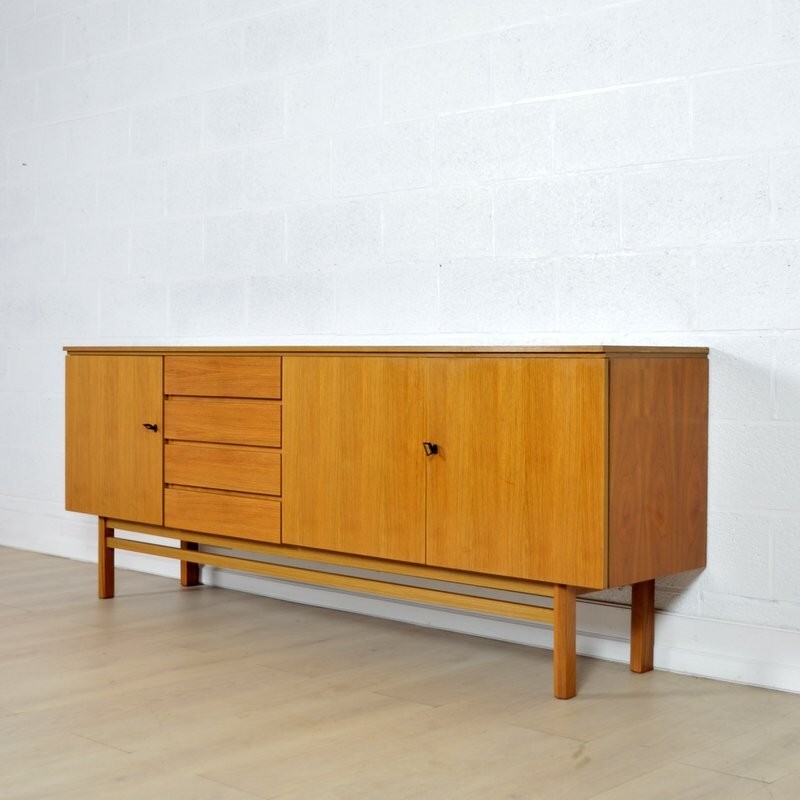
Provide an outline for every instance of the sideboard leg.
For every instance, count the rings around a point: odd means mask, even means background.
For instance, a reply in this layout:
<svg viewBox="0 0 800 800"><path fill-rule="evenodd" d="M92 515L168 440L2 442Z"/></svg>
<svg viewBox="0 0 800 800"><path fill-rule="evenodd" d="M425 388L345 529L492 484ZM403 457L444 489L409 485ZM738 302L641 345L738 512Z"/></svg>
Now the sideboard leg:
<svg viewBox="0 0 800 800"><path fill-rule="evenodd" d="M113 536L114 529L109 526L106 518L98 517L98 598L103 599L113 598L115 592L114 569L114 558L115 552L113 548L109 547L107 541L108 537Z"/></svg>
<svg viewBox="0 0 800 800"><path fill-rule="evenodd" d="M196 563L185 561L181 561L181 576L180 580L181 586L186 587L196 586L200 584L200 565ZM198 550L198 544L191 542L181 541L180 545L182 550L194 551Z"/></svg>
<svg viewBox="0 0 800 800"><path fill-rule="evenodd" d="M576 591L574 587L563 585L554 585L554 697L561 699L568 699L576 696Z"/></svg>
<svg viewBox="0 0 800 800"><path fill-rule="evenodd" d="M655 599L655 580L647 580L632 585L631 621L630 666L631 671L641 673L653 670Z"/></svg>

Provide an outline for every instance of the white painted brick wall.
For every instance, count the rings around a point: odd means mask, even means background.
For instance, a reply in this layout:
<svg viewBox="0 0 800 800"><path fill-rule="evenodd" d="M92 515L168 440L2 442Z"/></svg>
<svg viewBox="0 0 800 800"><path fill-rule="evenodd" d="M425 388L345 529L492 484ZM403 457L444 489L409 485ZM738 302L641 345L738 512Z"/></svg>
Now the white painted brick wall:
<svg viewBox="0 0 800 800"><path fill-rule="evenodd" d="M683 80L567 97L554 103L555 127L554 136L555 166L556 171L570 172L630 165L673 161L690 156L690 96L688 83Z"/></svg>
<svg viewBox="0 0 800 800"><path fill-rule="evenodd" d="M435 38L437 18L434 8L436 4L426 0L407 0L401 3L394 0L330 0L331 27L329 32L332 56L340 58L369 53L384 53L430 42Z"/></svg>
<svg viewBox="0 0 800 800"><path fill-rule="evenodd" d="M768 174L768 160L762 156L742 160L707 161L700 163L684 161L623 173L621 177L620 219L623 245L627 248L665 247L759 240L768 236L770 220Z"/></svg>
<svg viewBox="0 0 800 800"><path fill-rule="evenodd" d="M243 61L247 73L279 72L302 67L324 60L329 54L330 44L328 3L318 1L278 10L273 13L258 17L245 25Z"/></svg>
<svg viewBox="0 0 800 800"><path fill-rule="evenodd" d="M550 177L528 182L513 182L500 184L495 191L495 234L497 255L519 257L549 255L555 253L578 253L613 252L619 249L620 227L618 199L619 193L617 176L610 174L581 174Z"/></svg>
<svg viewBox="0 0 800 800"><path fill-rule="evenodd" d="M798 228L800 228L800 151L794 151L773 156L771 160L771 185L772 237L779 239L796 239Z"/></svg>
<svg viewBox="0 0 800 800"><path fill-rule="evenodd" d="M377 124L381 119L380 61L376 59L360 59L352 61L338 62L288 75L286 79L286 128L289 136L313 135Z"/></svg>
<svg viewBox="0 0 800 800"><path fill-rule="evenodd" d="M548 103L532 103L518 106L507 106L468 113L442 116L438 118L436 128L436 156L437 180L440 184L516 180L542 175L552 168L552 109Z"/></svg>
<svg viewBox="0 0 800 800"><path fill-rule="evenodd" d="M711 347L710 566L704 573L663 580L658 602L677 613L800 630L800 15L797 0L80 0L0 0L0 411L20 424L0 433L0 542L86 557L93 532L84 521L62 512L63 345L86 343L581 343L705 344Z"/></svg>
<svg viewBox="0 0 800 800"><path fill-rule="evenodd" d="M383 62L383 106L385 119L390 120L427 116L436 112L456 111L469 108L484 107L491 104L491 41L489 37L471 37L390 54Z"/></svg>
<svg viewBox="0 0 800 800"><path fill-rule="evenodd" d="M432 265L411 265L398 263L387 266L377 276L373 270L343 272L339 284L347 288L338 296L336 323L337 332L347 331L356 334L433 334L436 324L437 300L437 268Z"/></svg>
<svg viewBox="0 0 800 800"><path fill-rule="evenodd" d="M341 201L301 205L289 208L287 212L287 267L291 270L311 270L324 269L339 273L359 268L372 267L378 276L381 257L381 210L379 200L372 199Z"/></svg>
<svg viewBox="0 0 800 800"><path fill-rule="evenodd" d="M336 307L329 299L335 295L337 278L328 270L313 272L284 273L273 276L251 278L247 287L247 309L248 331L264 338L311 335L328 339L335 331Z"/></svg>
<svg viewBox="0 0 800 800"><path fill-rule="evenodd" d="M505 30L495 37L495 86L498 100L508 102L533 99L539 97L608 86L616 83L618 57L615 46L617 38L616 11L600 11L585 15L569 15L527 26Z"/></svg>
<svg viewBox="0 0 800 800"><path fill-rule="evenodd" d="M693 79L694 107L694 137L695 153L700 156L723 156L739 152L754 152L800 146L800 63L765 67L761 66L739 71L701 76Z"/></svg>
<svg viewBox="0 0 800 800"><path fill-rule="evenodd" d="M21 75L56 67L64 63L65 20L62 16L40 20L36 20L27 25L14 29L14 35L7 38L6 70L9 75Z"/></svg>
<svg viewBox="0 0 800 800"><path fill-rule="evenodd" d="M559 301L559 328L590 332L676 330L688 328L691 321L693 262L689 254L678 252L657 252L649 254L635 254L569 257L558 261L556 279Z"/></svg>
<svg viewBox="0 0 800 800"><path fill-rule="evenodd" d="M178 35L202 24L202 4L194 0L170 0L166 3L162 0L138 0L129 4L129 35L131 44L136 45L166 37Z"/></svg>
<svg viewBox="0 0 800 800"><path fill-rule="evenodd" d="M334 135L332 149L333 173L333 194L339 196L371 194L428 186L432 183L433 125L430 120L416 120L360 129Z"/></svg>
<svg viewBox="0 0 800 800"><path fill-rule="evenodd" d="M133 159L168 156L187 152L194 152L200 148L202 131L202 100L196 96L188 96L163 101L136 109L132 112L130 127L130 151Z"/></svg>
<svg viewBox="0 0 800 800"><path fill-rule="evenodd" d="M441 271L441 327L443 331L463 334L476 332L514 334L537 331L550 331L558 328L558 306L554 276L555 264L547 260L467 258L443 263ZM474 300L480 296L480 303Z"/></svg>
<svg viewBox="0 0 800 800"><path fill-rule="evenodd" d="M129 3L125 0L80 6L64 16L65 30L65 59L67 63L95 57L125 47L128 42L128 25Z"/></svg>
<svg viewBox="0 0 800 800"><path fill-rule="evenodd" d="M263 213L250 213L214 216L206 219L205 239L206 271L212 275L252 275L281 271L284 264L285 242L285 215L282 210Z"/></svg>
<svg viewBox="0 0 800 800"><path fill-rule="evenodd" d="M248 150L244 154L244 169L247 201L249 206L259 206L276 203L290 203L330 196L331 172L330 140L317 137L312 139L301 138L281 140Z"/></svg>
<svg viewBox="0 0 800 800"><path fill-rule="evenodd" d="M203 110L203 143L206 148L234 147L266 139L282 138L284 127L284 88L282 81L271 79L220 88L205 95Z"/></svg>

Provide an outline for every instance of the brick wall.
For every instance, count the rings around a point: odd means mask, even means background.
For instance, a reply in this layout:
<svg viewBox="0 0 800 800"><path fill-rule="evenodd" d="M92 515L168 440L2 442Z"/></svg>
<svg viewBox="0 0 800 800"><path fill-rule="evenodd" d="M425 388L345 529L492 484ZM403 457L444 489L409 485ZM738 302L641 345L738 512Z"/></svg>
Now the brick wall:
<svg viewBox="0 0 800 800"><path fill-rule="evenodd" d="M4 544L92 558L92 525L62 509L63 344L93 343L611 343L708 344L712 349L709 569L661 583L659 603L677 613L800 630L800 99L800 4L795 0L422 0L0 0L0 539Z"/></svg>

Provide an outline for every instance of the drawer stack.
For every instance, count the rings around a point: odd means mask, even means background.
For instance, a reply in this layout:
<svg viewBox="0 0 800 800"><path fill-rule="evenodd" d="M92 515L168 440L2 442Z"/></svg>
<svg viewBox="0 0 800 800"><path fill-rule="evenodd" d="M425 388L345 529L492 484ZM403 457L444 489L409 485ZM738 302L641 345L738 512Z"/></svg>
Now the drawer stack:
<svg viewBox="0 0 800 800"><path fill-rule="evenodd" d="M174 528L221 534L234 537L271 542L281 541L281 358L276 356L166 356L164 360L164 408L165 462L164 525Z"/></svg>

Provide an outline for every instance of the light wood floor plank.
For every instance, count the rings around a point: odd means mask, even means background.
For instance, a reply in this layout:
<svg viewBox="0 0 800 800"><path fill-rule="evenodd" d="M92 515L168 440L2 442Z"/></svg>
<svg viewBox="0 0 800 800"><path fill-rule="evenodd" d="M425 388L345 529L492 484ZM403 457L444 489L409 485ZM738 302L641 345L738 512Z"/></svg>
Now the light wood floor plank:
<svg viewBox="0 0 800 800"><path fill-rule="evenodd" d="M592 796L591 800L661 800L737 800L750 799L757 790L761 787L758 782L699 768L671 763L657 770L612 789Z"/></svg>
<svg viewBox="0 0 800 800"><path fill-rule="evenodd" d="M415 800L422 798L470 800L604 800L698 798L796 799L800 794L800 696L655 672L633 676L624 665L580 658L580 693L574 700L556 701L551 696L551 653L545 651L205 587L181 590L175 581L117 570L118 597L105 602L95 599L95 566L0 547L0 796L5 800L125 800L160 796L201 800Z"/></svg>
<svg viewBox="0 0 800 800"><path fill-rule="evenodd" d="M800 767L800 713L788 713L725 741L721 744L717 743L681 758L682 763L770 783L775 782L788 776Z"/></svg>
<svg viewBox="0 0 800 800"><path fill-rule="evenodd" d="M800 796L800 770L797 770L784 777L772 783L763 785L747 800L797 800Z"/></svg>

